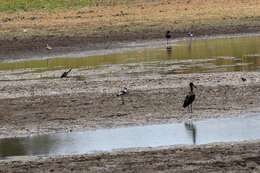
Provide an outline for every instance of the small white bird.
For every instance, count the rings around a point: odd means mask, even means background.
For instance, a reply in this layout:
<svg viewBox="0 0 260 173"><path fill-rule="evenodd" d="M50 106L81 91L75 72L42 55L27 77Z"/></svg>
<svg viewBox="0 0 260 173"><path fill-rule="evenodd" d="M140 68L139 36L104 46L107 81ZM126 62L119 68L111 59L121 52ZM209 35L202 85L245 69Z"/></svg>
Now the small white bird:
<svg viewBox="0 0 260 173"><path fill-rule="evenodd" d="M128 90L125 86L121 91L120 90L118 94L117 92L117 97L121 97L122 104L126 103L124 101L124 100L123 96L127 94L128 94Z"/></svg>
<svg viewBox="0 0 260 173"><path fill-rule="evenodd" d="M28 30L27 29L23 29L23 31L25 34Z"/></svg>
<svg viewBox="0 0 260 173"><path fill-rule="evenodd" d="M192 38L193 36L192 32L191 31L187 33L188 36Z"/></svg>
<svg viewBox="0 0 260 173"><path fill-rule="evenodd" d="M52 50L52 47L47 44L46 45L46 49L48 50Z"/></svg>

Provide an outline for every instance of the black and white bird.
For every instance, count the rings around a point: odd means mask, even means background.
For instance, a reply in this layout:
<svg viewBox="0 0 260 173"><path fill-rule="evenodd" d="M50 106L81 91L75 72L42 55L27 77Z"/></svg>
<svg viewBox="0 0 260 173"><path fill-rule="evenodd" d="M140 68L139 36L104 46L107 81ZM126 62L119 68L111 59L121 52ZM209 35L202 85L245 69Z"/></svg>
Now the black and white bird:
<svg viewBox="0 0 260 173"><path fill-rule="evenodd" d="M70 72L71 72L72 68L67 71L63 72L63 73L60 78L64 78L67 77Z"/></svg>
<svg viewBox="0 0 260 173"><path fill-rule="evenodd" d="M124 96L128 94L128 90L125 86L123 89L118 92L120 93L117 93L117 97L121 97L122 104L126 103L124 101Z"/></svg>
<svg viewBox="0 0 260 173"><path fill-rule="evenodd" d="M190 87L190 91L188 95L186 95L183 105L184 108L188 107L188 111L191 112L192 112L192 104L195 99L195 93L193 91L193 87L197 88L191 81L189 85Z"/></svg>
<svg viewBox="0 0 260 173"><path fill-rule="evenodd" d="M171 34L169 30L168 30L165 35L165 37L167 41L167 46L170 38L171 38Z"/></svg>
<svg viewBox="0 0 260 173"><path fill-rule="evenodd" d="M192 38L193 37L193 33L191 32L189 32L187 33L188 37Z"/></svg>

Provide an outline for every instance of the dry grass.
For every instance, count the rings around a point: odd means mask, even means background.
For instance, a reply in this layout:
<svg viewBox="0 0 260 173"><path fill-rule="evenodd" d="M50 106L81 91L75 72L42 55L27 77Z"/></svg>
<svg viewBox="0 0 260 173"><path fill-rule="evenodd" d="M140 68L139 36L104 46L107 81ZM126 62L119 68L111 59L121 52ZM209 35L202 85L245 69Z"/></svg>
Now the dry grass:
<svg viewBox="0 0 260 173"><path fill-rule="evenodd" d="M131 32L135 33L150 32L157 32L168 29L176 31L184 31L192 29L209 28L216 26L233 26L240 25L253 26L259 24L260 10L260 0L250 0L246 1L242 0L189 0L185 1L181 0L160 0L153 2L143 2L127 4L122 4L110 6L86 7L78 9L47 11L38 11L24 12L8 13L4 12L0 13L1 30L0 37L29 37L35 35L59 35L66 36L97 35L101 33L106 34L116 33L120 32L127 33Z"/></svg>

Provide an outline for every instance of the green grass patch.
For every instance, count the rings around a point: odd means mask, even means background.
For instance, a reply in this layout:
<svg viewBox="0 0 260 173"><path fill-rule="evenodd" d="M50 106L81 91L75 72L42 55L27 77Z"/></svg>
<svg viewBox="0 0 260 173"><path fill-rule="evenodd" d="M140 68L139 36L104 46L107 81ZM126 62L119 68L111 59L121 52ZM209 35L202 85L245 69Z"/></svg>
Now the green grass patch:
<svg viewBox="0 0 260 173"><path fill-rule="evenodd" d="M101 6L106 5L104 6L120 4L131 2L130 0L0 0L0 10L1 12L10 11L22 11L43 10L65 9L78 8L84 7L87 6Z"/></svg>

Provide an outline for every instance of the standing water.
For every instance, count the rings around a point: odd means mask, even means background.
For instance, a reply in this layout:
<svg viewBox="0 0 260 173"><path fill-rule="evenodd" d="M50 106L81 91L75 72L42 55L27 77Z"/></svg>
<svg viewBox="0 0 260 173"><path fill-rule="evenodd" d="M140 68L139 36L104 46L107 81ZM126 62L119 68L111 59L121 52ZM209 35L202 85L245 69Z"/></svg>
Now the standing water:
<svg viewBox="0 0 260 173"><path fill-rule="evenodd" d="M9 156L20 156L43 155L49 156L52 155L67 155L93 153L97 151L105 151L109 152L116 149L151 147L170 146L182 144L185 145L193 145L206 144L216 142L227 142L260 139L260 113L250 113L241 117L217 119L211 119L193 122L192 124L178 123L140 126L110 129L104 129L81 132L63 133L28 137L0 139L0 158L4 159Z"/></svg>
<svg viewBox="0 0 260 173"><path fill-rule="evenodd" d="M52 70L53 69L68 68L76 68L95 67L100 65L115 64L137 63L140 62L168 62L168 65L178 65L180 69L176 73L210 72L215 71L217 72L222 71L256 71L260 69L260 36L250 36L246 37L221 38L211 39L187 40L176 42L166 47L165 42L156 42L158 43L151 42L152 48L147 47L148 43L143 45L135 44L140 49L131 49L136 47L132 45L128 47L127 51L121 52L110 50L109 54L84 57L78 58L73 57L58 58L54 58L42 60L32 60L9 62L4 61L0 63L0 70L11 70L28 68L32 69L41 68ZM81 56L85 54L82 52Z"/></svg>

